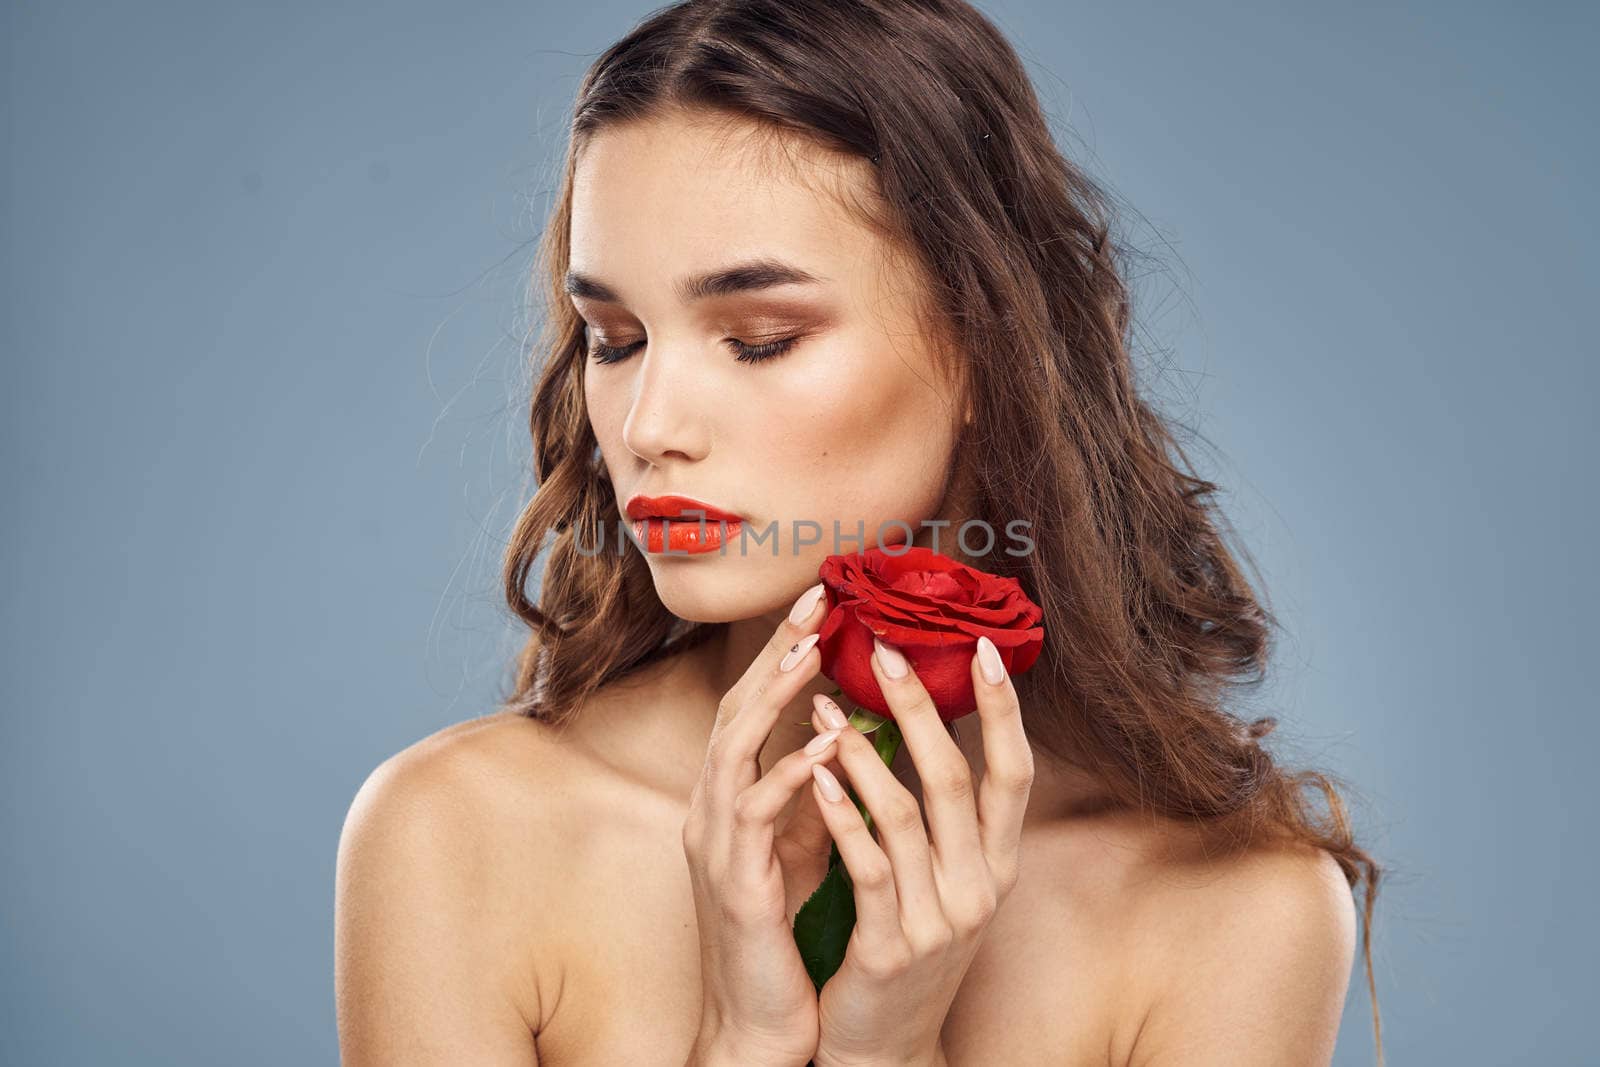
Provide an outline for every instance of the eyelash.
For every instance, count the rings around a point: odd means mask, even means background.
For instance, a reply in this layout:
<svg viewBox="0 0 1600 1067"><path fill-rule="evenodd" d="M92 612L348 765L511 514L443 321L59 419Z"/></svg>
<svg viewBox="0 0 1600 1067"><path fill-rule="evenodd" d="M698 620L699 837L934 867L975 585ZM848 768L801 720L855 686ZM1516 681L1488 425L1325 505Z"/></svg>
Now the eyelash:
<svg viewBox="0 0 1600 1067"><path fill-rule="evenodd" d="M738 361L755 364L777 358L787 352L799 341L800 337L791 337L776 341L755 345L748 345L734 339L728 340L737 350L735 357ZM635 349L642 346L645 342L639 342L624 346L610 346L596 342L589 354L595 363L603 365L619 362Z"/></svg>

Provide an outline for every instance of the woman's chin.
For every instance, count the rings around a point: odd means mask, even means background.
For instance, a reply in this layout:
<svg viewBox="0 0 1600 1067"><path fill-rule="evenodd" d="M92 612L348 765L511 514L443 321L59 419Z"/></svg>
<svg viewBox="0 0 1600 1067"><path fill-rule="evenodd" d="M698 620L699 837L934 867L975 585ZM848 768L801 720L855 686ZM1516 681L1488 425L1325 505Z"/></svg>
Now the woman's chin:
<svg viewBox="0 0 1600 1067"><path fill-rule="evenodd" d="M651 562L656 593L667 610L682 620L698 623L720 623L738 621L776 613L786 613L799 593L817 580L815 563L807 571L805 561L766 560L767 567L732 555L720 558L714 553L702 558L677 558ZM786 561L790 566L778 567Z"/></svg>

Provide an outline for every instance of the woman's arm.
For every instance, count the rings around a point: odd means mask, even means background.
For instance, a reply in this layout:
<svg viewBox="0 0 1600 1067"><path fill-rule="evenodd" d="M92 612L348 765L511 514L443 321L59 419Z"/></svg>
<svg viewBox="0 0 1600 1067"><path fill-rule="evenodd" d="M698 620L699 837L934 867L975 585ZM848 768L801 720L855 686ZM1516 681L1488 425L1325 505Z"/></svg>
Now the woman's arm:
<svg viewBox="0 0 1600 1067"><path fill-rule="evenodd" d="M503 889L496 889L490 798L482 798L484 783L461 751L431 747L404 751L377 768L360 789L346 818L338 850L336 890L335 969L337 1012L342 1062L345 1066L428 1067L470 1063L487 1067L531 1067L538 1062L533 1036L539 1018L537 992L527 954L528 940Z"/></svg>

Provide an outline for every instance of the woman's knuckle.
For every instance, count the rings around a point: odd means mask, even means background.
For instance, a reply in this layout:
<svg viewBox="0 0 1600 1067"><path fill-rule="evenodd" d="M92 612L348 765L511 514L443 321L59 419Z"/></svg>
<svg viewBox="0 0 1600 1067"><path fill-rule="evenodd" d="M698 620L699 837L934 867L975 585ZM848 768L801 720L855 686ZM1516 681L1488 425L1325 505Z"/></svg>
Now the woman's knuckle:
<svg viewBox="0 0 1600 1067"><path fill-rule="evenodd" d="M742 827L752 827L759 824L762 820L759 796L754 795L750 790L742 790L736 795L733 805L733 819L736 824Z"/></svg>
<svg viewBox="0 0 1600 1067"><path fill-rule="evenodd" d="M736 927L744 925L750 921L752 911L747 904L745 895L737 892L723 892L717 898L716 906L720 920L723 925Z"/></svg>
<svg viewBox="0 0 1600 1067"><path fill-rule="evenodd" d="M955 921L962 931L969 934L984 929L994 917L998 904L997 894L993 890L977 892L970 897L956 910Z"/></svg>
<svg viewBox="0 0 1600 1067"><path fill-rule="evenodd" d="M955 930L949 922L926 924L906 936L914 955L920 958L937 957L949 949L955 940Z"/></svg>
<svg viewBox="0 0 1600 1067"><path fill-rule="evenodd" d="M902 941L895 941L884 945L869 955L866 966L869 971L869 976L879 980L898 978L909 970L914 960L914 951L909 943Z"/></svg>
<svg viewBox="0 0 1600 1067"><path fill-rule="evenodd" d="M958 800L965 800L973 794L973 785L970 771L964 761L948 765L940 770L935 781L935 787L951 798Z"/></svg>
<svg viewBox="0 0 1600 1067"><path fill-rule="evenodd" d="M1020 875L1020 864L1015 861L999 864L992 871L995 883L995 891L997 903L1008 895L1018 882Z"/></svg>
<svg viewBox="0 0 1600 1067"><path fill-rule="evenodd" d="M1011 771L1004 776L1001 784L1011 793L1019 795L1025 795L1029 793L1034 780L1034 771L1031 761L1021 767Z"/></svg>
<svg viewBox="0 0 1600 1067"><path fill-rule="evenodd" d="M886 889L892 882L892 868L887 859L873 859L859 864L860 870L852 873L852 882L874 891Z"/></svg>
<svg viewBox="0 0 1600 1067"><path fill-rule="evenodd" d="M889 802L882 821L892 831L904 833L922 829L922 820L921 811L915 799L906 794L895 798Z"/></svg>

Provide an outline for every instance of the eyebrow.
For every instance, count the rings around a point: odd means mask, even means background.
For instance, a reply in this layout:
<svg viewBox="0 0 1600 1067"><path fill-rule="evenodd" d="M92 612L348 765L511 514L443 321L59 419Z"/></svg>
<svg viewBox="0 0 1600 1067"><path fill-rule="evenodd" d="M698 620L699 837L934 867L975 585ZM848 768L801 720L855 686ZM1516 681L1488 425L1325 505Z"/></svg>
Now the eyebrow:
<svg viewBox="0 0 1600 1067"><path fill-rule="evenodd" d="M699 300L773 288L785 285L822 284L823 279L798 267L773 259L754 260L680 279L673 288L684 303ZM565 278L564 287L567 295L605 303L623 303L616 291L600 281L570 269Z"/></svg>

